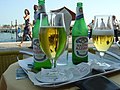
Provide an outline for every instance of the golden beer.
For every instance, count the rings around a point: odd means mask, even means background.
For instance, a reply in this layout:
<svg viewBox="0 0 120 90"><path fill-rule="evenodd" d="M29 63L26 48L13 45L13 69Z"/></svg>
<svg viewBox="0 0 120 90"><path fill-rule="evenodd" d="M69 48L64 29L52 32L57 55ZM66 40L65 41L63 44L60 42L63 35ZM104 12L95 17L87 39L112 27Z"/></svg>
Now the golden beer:
<svg viewBox="0 0 120 90"><path fill-rule="evenodd" d="M112 44L113 42L114 37L113 32L112 30L103 30L105 31L99 30L93 30L93 35L92 36L93 42L95 46L98 51L107 51ZM101 31L102 31L102 32L101 33Z"/></svg>
<svg viewBox="0 0 120 90"><path fill-rule="evenodd" d="M61 55L65 48L66 44L67 36L65 30L63 26L53 27L55 26L50 27L52 26L47 26L45 27L41 27L40 30L39 35L40 45L43 50L47 56L47 57L51 59L56 58L56 59Z"/></svg>

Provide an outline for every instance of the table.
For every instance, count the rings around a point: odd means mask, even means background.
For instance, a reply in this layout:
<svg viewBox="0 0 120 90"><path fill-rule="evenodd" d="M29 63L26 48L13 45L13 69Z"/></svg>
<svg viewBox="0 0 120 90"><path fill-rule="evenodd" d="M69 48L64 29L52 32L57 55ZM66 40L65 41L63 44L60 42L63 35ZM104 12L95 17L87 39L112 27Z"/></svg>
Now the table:
<svg viewBox="0 0 120 90"><path fill-rule="evenodd" d="M0 84L0 90L76 90L80 88L77 87L73 85L75 84L70 84L63 86L56 88L58 89L54 88L45 88L37 86L34 86L32 82L27 78L19 80L16 80L16 69L20 67L18 64L18 62L11 64L7 70L5 71L1 77ZM111 80L112 80L118 84L120 84L120 71L118 71L108 75L106 76Z"/></svg>
<svg viewBox="0 0 120 90"><path fill-rule="evenodd" d="M19 66L17 62L15 63L10 65L8 69L5 71L1 77L0 84L0 90L54 90L55 89L56 90L56 88L45 88L37 86L34 86L32 82L27 78L19 80L16 80L16 69L20 67ZM68 85L67 85L57 88L57 90L76 90L79 88L74 86L75 85L70 84Z"/></svg>
<svg viewBox="0 0 120 90"><path fill-rule="evenodd" d="M1 77L0 84L0 90L54 90L55 89L56 90L56 88L43 88L38 86L34 86L32 82L27 78L19 80L16 80L16 76L15 72L16 74L16 69L20 67L19 66L17 62L15 63L10 65L9 68L5 71ZM108 77L111 81L112 80L117 83L120 84L120 72L118 72L108 75ZM76 90L79 88L77 87L76 87L72 84L68 84L70 85L67 85L57 88L57 90Z"/></svg>

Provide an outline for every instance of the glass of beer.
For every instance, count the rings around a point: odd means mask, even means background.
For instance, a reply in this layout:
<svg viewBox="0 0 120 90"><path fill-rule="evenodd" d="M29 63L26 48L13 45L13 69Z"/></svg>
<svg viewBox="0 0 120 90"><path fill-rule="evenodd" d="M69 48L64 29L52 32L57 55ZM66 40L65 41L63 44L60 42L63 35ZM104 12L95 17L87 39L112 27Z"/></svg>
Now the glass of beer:
<svg viewBox="0 0 120 90"><path fill-rule="evenodd" d="M50 12L52 13L41 13L40 18L40 26L39 35L40 47L41 47L43 51L46 55L51 61L52 65L52 69L53 71L49 73L54 73L55 77L57 75L55 75L57 71L55 68L56 68L56 61L57 61L59 56L63 53L67 45L67 36L65 27L64 18L64 14L62 13L54 13Z"/></svg>
<svg viewBox="0 0 120 90"><path fill-rule="evenodd" d="M95 22L94 23L94 27L92 33L92 37L93 43L97 50L100 52L100 56L103 57L105 52L108 50L113 43L114 37L114 31L112 23L112 16L110 15L96 15L94 18Z"/></svg>

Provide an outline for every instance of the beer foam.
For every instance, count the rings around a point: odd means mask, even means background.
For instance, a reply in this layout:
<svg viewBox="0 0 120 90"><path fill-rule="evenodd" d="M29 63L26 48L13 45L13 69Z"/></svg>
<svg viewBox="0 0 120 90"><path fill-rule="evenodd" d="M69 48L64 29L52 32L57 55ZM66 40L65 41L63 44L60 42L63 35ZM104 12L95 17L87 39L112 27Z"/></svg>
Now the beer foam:
<svg viewBox="0 0 120 90"><path fill-rule="evenodd" d="M114 35L114 30L93 30L92 33L92 35Z"/></svg>

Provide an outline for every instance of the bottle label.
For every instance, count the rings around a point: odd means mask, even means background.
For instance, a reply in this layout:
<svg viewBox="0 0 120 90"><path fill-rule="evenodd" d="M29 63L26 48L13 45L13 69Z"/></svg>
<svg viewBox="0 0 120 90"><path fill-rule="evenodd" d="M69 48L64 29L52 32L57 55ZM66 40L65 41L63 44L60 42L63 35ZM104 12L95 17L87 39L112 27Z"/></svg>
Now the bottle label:
<svg viewBox="0 0 120 90"><path fill-rule="evenodd" d="M39 9L40 13L45 13L45 5L43 4L41 5L39 5Z"/></svg>
<svg viewBox="0 0 120 90"><path fill-rule="evenodd" d="M77 7L76 10L77 8L76 12L77 10L76 20L83 18L84 18L83 11L82 7Z"/></svg>
<svg viewBox="0 0 120 90"><path fill-rule="evenodd" d="M87 56L88 52L88 38L86 37L77 37L76 39L75 37L74 46L74 52L77 57L81 57L82 58Z"/></svg>
<svg viewBox="0 0 120 90"><path fill-rule="evenodd" d="M45 13L45 5L43 4L41 5L39 5L38 10L39 8L38 12L37 19L40 19L40 15L41 13Z"/></svg>
<svg viewBox="0 0 120 90"><path fill-rule="evenodd" d="M39 39L35 38L37 39L33 39L33 48L34 56L34 60L37 62L42 62L46 60L47 60L46 56L42 50L41 50L39 42Z"/></svg>

